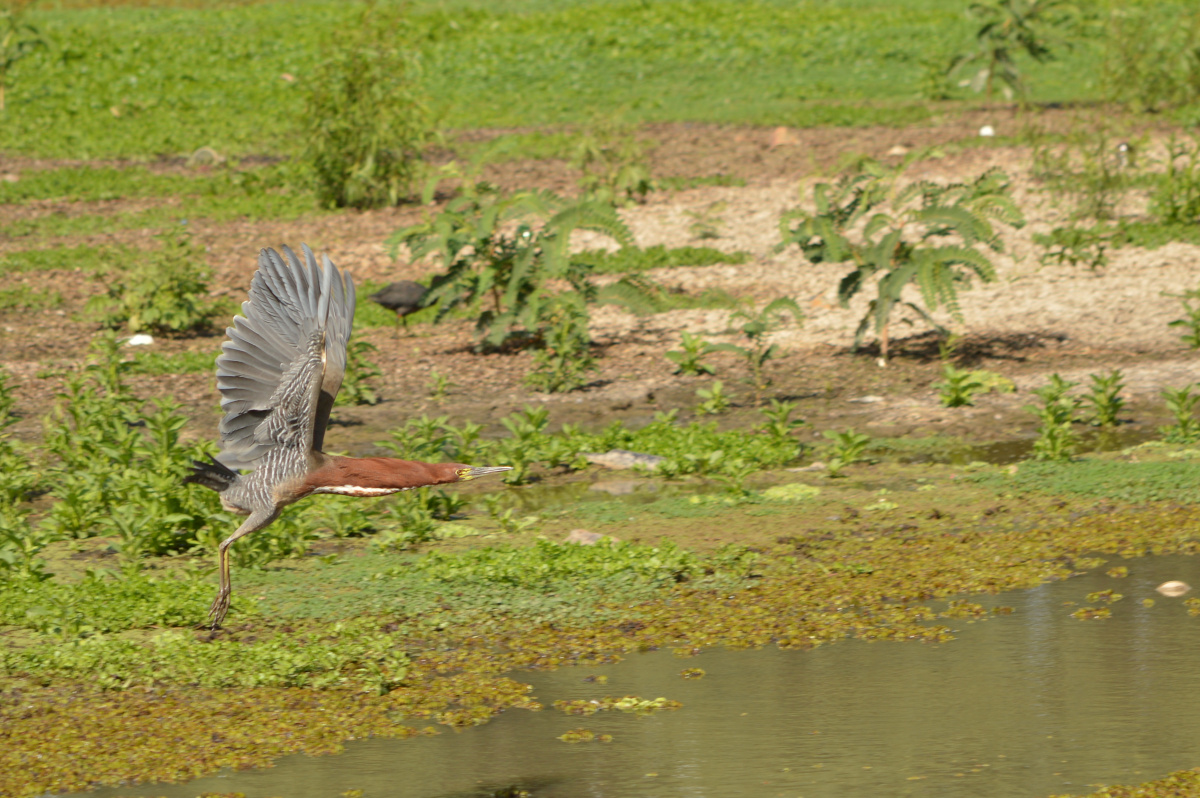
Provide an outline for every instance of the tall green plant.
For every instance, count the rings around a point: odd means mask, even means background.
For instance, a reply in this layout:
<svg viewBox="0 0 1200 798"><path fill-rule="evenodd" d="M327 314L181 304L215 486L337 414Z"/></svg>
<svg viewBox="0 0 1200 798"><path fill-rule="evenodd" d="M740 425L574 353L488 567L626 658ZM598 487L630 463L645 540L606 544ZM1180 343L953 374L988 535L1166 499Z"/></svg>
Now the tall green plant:
<svg viewBox="0 0 1200 798"><path fill-rule="evenodd" d="M1185 9L1177 5L1135 4L1115 4L1103 36L1105 51L1102 75L1108 97L1137 111L1152 112L1191 104L1200 99L1200 8Z"/></svg>
<svg viewBox="0 0 1200 798"><path fill-rule="evenodd" d="M981 23L975 34L975 49L958 57L951 66L951 73L975 69L967 84L976 92L985 92L987 102L991 103L995 82L1000 81L1007 99L1025 95L1027 88L1017 62L1017 56L1023 53L1039 63L1052 60L1051 39L1056 28L1061 31L1067 22L1066 5L1062 0L991 0L970 4L968 14Z"/></svg>
<svg viewBox="0 0 1200 798"><path fill-rule="evenodd" d="M1149 211L1156 220L1165 225L1193 225L1200 221L1200 141L1185 142L1172 137L1168 145L1166 169L1159 177L1152 193ZM1200 70L1200 60L1196 66Z"/></svg>
<svg viewBox="0 0 1200 798"><path fill-rule="evenodd" d="M410 37L400 13L371 4L362 12L355 25L338 29L327 43L324 59L306 84L307 97L302 130L306 143L304 159L314 174L318 199L326 207L368 208L394 205L410 195L420 172L422 154L432 137L431 122L416 85L417 65L412 51L405 47Z"/></svg>
<svg viewBox="0 0 1200 798"><path fill-rule="evenodd" d="M906 305L937 330L945 332L930 314L943 304L955 319L962 320L957 291L973 275L987 283L997 279L989 254L1004 250L993 220L1019 228L1025 220L1009 193L1008 177L1000 170L990 170L969 183L940 185L921 180L903 186L898 182L901 172L868 160L861 174L843 177L836 184L818 183L813 190L815 214L799 208L785 213L780 221L781 249L795 243L812 263L849 263L853 267L838 284L838 299L845 308L853 297L874 282L877 291L856 331L853 345L856 350L872 325L880 340L882 359L888 358L890 320L897 305ZM918 286L923 304L904 301L901 293L909 283Z"/></svg>
<svg viewBox="0 0 1200 798"><path fill-rule="evenodd" d="M1041 406L1029 405L1025 407L1039 419L1038 437L1033 446L1035 458L1041 460L1069 460L1074 451L1078 439L1072 427L1080 400L1066 393L1077 384L1064 380L1056 373L1051 375L1050 384L1033 392L1042 400Z"/></svg>
<svg viewBox="0 0 1200 798"><path fill-rule="evenodd" d="M632 236L611 205L587 200L569 203L548 192L521 192L508 195L481 183L469 188L434 217L396 232L387 240L394 255L403 243L415 258L432 255L440 259L446 270L434 278L425 304L437 306L435 321L440 321L453 311L464 310L475 315L480 348L495 348L516 337L540 341L561 307L549 285L552 281L565 283L583 298L590 299L595 290L587 279L591 270L586 262L572 258L568 247L573 231L585 229L609 236L622 245L630 244Z"/></svg>

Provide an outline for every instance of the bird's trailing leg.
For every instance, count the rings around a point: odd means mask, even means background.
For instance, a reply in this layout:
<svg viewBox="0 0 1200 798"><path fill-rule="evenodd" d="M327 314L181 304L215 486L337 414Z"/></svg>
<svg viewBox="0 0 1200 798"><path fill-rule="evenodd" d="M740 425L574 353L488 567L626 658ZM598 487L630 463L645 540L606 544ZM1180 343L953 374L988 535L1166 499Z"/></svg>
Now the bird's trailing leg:
<svg viewBox="0 0 1200 798"><path fill-rule="evenodd" d="M220 585L218 593L210 608L209 616L213 629L219 628L228 610L232 588L229 569L228 548L237 540L244 536L267 526L278 517L278 511L255 511L241 524L237 530L219 545L219 563Z"/></svg>

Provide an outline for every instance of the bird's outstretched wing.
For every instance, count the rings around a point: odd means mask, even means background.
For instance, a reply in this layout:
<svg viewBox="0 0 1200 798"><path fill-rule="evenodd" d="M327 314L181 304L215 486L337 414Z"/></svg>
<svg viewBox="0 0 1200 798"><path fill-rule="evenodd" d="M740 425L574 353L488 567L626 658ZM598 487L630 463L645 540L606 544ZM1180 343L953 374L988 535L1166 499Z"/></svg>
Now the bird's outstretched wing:
<svg viewBox="0 0 1200 798"><path fill-rule="evenodd" d="M327 420L345 373L347 344L351 331L355 306L355 290L349 274L342 275L325 255L319 268L311 249L302 245L303 264L287 246L282 249L287 261L272 249L262 249L247 301L242 306L242 315L235 318L217 362L217 380L224 417L220 425L222 451L217 460L233 468L253 468L270 451L278 447L321 449Z"/></svg>

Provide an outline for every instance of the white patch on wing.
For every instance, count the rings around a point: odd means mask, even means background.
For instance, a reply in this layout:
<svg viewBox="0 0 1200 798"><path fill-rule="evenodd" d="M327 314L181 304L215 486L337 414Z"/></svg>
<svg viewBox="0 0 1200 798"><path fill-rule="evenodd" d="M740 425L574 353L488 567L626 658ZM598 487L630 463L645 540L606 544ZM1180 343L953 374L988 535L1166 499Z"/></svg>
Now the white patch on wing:
<svg viewBox="0 0 1200 798"><path fill-rule="evenodd" d="M333 494L363 497L370 497L388 495L401 491L401 488L364 487L353 485L343 485L341 486L326 486L315 489L312 493L323 494Z"/></svg>

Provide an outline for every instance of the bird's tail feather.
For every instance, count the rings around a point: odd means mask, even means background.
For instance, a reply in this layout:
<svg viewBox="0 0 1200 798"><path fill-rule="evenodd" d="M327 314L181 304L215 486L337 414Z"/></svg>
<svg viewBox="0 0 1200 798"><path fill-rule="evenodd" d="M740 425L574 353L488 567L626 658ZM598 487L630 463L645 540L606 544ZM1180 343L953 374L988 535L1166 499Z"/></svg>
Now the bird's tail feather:
<svg viewBox="0 0 1200 798"><path fill-rule="evenodd" d="M238 478L238 474L221 463L210 457L208 462L193 460L193 474L184 478L183 484L193 483L202 485L220 493L232 486Z"/></svg>

